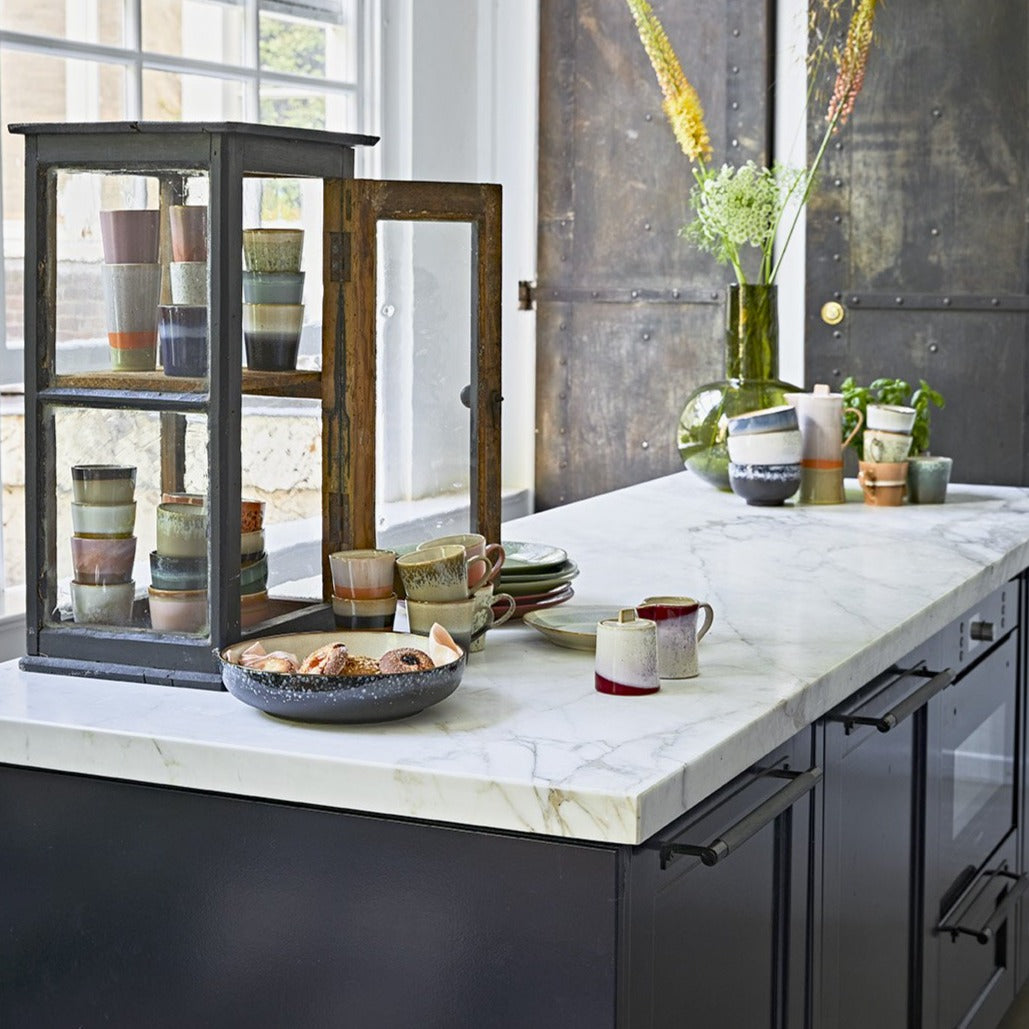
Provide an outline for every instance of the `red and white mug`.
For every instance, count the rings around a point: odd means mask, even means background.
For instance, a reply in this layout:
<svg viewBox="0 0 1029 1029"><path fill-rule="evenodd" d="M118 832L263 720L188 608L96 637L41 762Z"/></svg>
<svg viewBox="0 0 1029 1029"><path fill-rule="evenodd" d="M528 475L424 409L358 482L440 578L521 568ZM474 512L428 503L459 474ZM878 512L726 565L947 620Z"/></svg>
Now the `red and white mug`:
<svg viewBox="0 0 1029 1029"><path fill-rule="evenodd" d="M714 618L713 609L710 604L682 596L656 596L647 598L635 607L640 618L655 621L657 628L657 648L659 676L664 679L679 679L696 677L699 673L697 645L711 627ZM702 610L706 613L703 623L698 630L698 614Z"/></svg>

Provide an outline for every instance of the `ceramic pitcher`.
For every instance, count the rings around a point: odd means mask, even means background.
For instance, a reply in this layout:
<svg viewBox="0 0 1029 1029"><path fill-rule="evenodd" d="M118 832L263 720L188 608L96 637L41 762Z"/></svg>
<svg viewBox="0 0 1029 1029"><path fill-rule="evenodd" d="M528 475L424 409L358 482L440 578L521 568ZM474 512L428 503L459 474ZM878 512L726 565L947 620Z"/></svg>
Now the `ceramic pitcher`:
<svg viewBox="0 0 1029 1029"><path fill-rule="evenodd" d="M861 412L853 408L844 408L842 394L830 392L829 385L817 384L811 393L786 393L785 400L796 408L802 437L802 464L800 498L801 503L820 504L842 503L845 499L843 484L843 454L846 447L862 427L863 418ZM842 439L844 410L857 416L857 424L847 438Z"/></svg>

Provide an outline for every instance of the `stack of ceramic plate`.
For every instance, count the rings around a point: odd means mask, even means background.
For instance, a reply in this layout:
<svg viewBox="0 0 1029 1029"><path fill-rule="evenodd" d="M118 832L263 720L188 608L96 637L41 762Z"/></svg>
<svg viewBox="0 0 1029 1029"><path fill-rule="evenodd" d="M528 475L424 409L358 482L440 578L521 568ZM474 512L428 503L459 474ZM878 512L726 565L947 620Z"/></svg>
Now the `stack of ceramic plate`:
<svg viewBox="0 0 1029 1029"><path fill-rule="evenodd" d="M579 574L579 569L563 549L545 544L508 541L502 541L506 556L499 578L495 586L495 592L513 595L517 603L512 617L519 617L530 611L562 604L573 596L571 581Z"/></svg>

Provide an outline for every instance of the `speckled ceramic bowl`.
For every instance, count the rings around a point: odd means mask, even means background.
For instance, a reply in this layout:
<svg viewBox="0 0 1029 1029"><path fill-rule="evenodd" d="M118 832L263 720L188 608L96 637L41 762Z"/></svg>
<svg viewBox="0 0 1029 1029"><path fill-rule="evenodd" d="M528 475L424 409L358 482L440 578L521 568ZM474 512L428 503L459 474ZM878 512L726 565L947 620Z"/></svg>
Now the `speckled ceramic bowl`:
<svg viewBox="0 0 1029 1029"><path fill-rule="evenodd" d="M731 490L752 506L780 506L799 489L801 481L801 463L773 465L740 464L730 463L728 467Z"/></svg>
<svg viewBox="0 0 1029 1029"><path fill-rule="evenodd" d="M408 717L438 703L453 693L460 683L467 659L464 653L448 663L429 670L376 675L336 676L288 674L255 670L238 665L239 655L255 642L250 639L216 652L222 668L222 681L228 691L240 701L274 716L301 721L332 723L382 722ZM343 642L352 654L378 658L392 649L404 647L426 650L426 638L406 633L356 632L308 633L268 637L259 641L267 652L282 650L292 653L301 661L314 650L329 643Z"/></svg>
<svg viewBox="0 0 1029 1029"><path fill-rule="evenodd" d="M789 405L783 405L742 413L728 420L728 431L730 436L738 436L761 433L794 430L800 428L796 409Z"/></svg>

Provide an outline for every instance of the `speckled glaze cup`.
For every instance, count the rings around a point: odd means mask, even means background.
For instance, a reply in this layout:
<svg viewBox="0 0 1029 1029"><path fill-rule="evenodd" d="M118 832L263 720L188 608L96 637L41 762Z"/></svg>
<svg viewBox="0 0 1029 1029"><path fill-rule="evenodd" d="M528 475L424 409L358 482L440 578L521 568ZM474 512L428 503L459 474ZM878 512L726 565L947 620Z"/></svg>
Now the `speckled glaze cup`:
<svg viewBox="0 0 1029 1029"><path fill-rule="evenodd" d="M420 602L432 602L465 600L469 598L469 574L474 563L489 572L492 563L485 557L468 558L462 545L457 543L414 550L397 558L396 565L402 581L405 595L408 599Z"/></svg>
<svg viewBox="0 0 1029 1029"><path fill-rule="evenodd" d="M606 619L598 622L595 661L595 688L598 693L621 696L637 696L655 693L660 689L658 666L656 625L654 621L639 617L633 608L621 610L616 619Z"/></svg>
<svg viewBox="0 0 1029 1029"><path fill-rule="evenodd" d="M161 282L161 265L154 263L104 264L101 269L111 366L117 370L151 371L156 368L158 316Z"/></svg>
<svg viewBox="0 0 1029 1029"><path fill-rule="evenodd" d="M206 557L207 549L208 519L206 507L187 503L163 503L157 506L156 521L157 552L162 555L172 557Z"/></svg>
<svg viewBox="0 0 1029 1029"><path fill-rule="evenodd" d="M178 305L206 306L208 301L208 270L206 261L183 261L169 263L169 275L172 303Z"/></svg>
<svg viewBox="0 0 1029 1029"><path fill-rule="evenodd" d="M303 229L273 228L252 228L243 230L243 252L246 271L263 272L299 272L301 267L304 233Z"/></svg>
<svg viewBox="0 0 1029 1029"><path fill-rule="evenodd" d="M469 568L468 585L470 589L495 582L500 575L506 555L503 546L498 543L487 543L486 537L477 533L465 533L441 537L421 543L416 549L422 550L456 543L463 546L467 557L485 557L493 564L487 572L477 563Z"/></svg>
<svg viewBox="0 0 1029 1029"><path fill-rule="evenodd" d="M510 593L494 593L494 584L490 584L476 588L473 594L474 605L474 615L469 652L482 652L485 648L487 630L502 625L512 617L516 609L517 601ZM498 616L493 609L498 605L502 605L504 609Z"/></svg>
<svg viewBox="0 0 1029 1029"><path fill-rule="evenodd" d="M711 627L714 618L713 609L710 604L682 596L656 596L647 598L635 608L639 617L654 621L657 628L657 653L659 677L663 679L680 679L696 677L699 673L698 644ZM701 610L705 612L704 622L698 630L698 617Z"/></svg>
<svg viewBox="0 0 1029 1029"><path fill-rule="evenodd" d="M394 594L393 587L396 553L387 549L355 549L335 552L329 555L330 568L335 596L342 599L363 600L387 598Z"/></svg>

